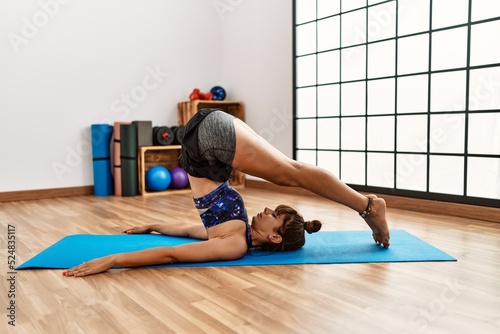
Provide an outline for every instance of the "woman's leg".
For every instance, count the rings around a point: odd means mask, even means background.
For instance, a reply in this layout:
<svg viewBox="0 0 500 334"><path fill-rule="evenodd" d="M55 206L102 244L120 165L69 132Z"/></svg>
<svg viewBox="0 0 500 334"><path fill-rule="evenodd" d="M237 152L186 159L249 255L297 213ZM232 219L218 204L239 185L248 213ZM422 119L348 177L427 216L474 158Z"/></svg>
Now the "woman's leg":
<svg viewBox="0 0 500 334"><path fill-rule="evenodd" d="M246 124L239 119L235 119L236 145L236 150L233 162L233 167L247 174L262 178L279 185L303 188L323 197L344 205L360 213L366 211L369 204L367 197L357 192L338 179L335 175L317 166L296 161L287 157L258 135ZM384 200L373 195L369 195L373 202L365 220L372 230L374 239L378 243L389 246L389 230L386 219L386 206Z"/></svg>

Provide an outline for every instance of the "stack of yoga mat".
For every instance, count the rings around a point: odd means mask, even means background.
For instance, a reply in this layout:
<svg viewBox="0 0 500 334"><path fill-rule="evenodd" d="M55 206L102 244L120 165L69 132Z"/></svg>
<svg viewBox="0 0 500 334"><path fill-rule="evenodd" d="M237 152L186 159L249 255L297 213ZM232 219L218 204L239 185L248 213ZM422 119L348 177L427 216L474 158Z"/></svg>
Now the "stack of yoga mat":
<svg viewBox="0 0 500 334"><path fill-rule="evenodd" d="M92 145L94 189L94 194L97 196L107 196L113 194L113 177L111 171L110 140L114 129L108 124L93 124L91 127Z"/></svg>
<svg viewBox="0 0 500 334"><path fill-rule="evenodd" d="M137 146L148 146L152 145L152 121L135 121L133 122L115 122L113 126L106 124L94 124L91 126L94 182L94 192L95 196L107 196L111 195L132 196L138 195L138 179ZM111 153L111 138L113 138L113 156ZM111 156L114 158L111 162Z"/></svg>

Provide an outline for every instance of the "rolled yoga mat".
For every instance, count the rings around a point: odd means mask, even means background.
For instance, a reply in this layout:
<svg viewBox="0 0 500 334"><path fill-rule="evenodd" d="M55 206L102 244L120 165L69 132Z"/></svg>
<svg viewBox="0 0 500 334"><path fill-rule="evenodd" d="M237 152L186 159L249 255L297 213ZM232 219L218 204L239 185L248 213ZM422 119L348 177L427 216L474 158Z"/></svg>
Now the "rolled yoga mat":
<svg viewBox="0 0 500 334"><path fill-rule="evenodd" d="M92 147L93 165L94 195L97 196L107 196L112 195L114 191L113 186L113 178L111 166L111 155L110 144L113 132L113 126L106 124L92 124L91 127Z"/></svg>
<svg viewBox="0 0 500 334"><path fill-rule="evenodd" d="M121 124L120 127L120 135L121 169L122 196L134 196L138 195L138 176L137 153L137 133L135 124L125 125Z"/></svg>
<svg viewBox="0 0 500 334"><path fill-rule="evenodd" d="M113 151L114 181L115 179L114 186L114 193L117 197L122 195L122 184L121 179L122 181L121 164L121 152L120 129L120 125L124 124L125 125L132 124L129 122L114 122L114 136Z"/></svg>

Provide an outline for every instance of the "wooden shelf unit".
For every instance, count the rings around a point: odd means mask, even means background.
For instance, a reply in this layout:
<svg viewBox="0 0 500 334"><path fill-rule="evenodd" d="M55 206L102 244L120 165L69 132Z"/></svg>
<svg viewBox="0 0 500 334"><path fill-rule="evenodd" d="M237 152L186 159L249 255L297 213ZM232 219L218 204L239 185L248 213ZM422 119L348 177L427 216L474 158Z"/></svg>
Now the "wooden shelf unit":
<svg viewBox="0 0 500 334"><path fill-rule="evenodd" d="M138 177L139 193L144 196L153 195L160 195L189 192L191 191L189 187L184 189L175 189L169 188L163 191L148 191L146 187L145 177L146 173L151 167L158 166L163 166L169 170L178 166L178 159L181 149L181 145L169 145L167 146L143 146L138 148Z"/></svg>
<svg viewBox="0 0 500 334"><path fill-rule="evenodd" d="M148 191L145 182L145 177L146 173L151 167L160 165L170 170L175 167L179 166L178 160L181 150L181 145L169 145L167 146L144 146L138 148L138 174L139 193L144 196L174 194L189 192L191 191L189 187L184 189L167 189L163 191ZM244 121L245 118L243 104L237 101L231 101L195 100L195 101L178 102L179 120L179 125L186 125L190 118L195 115L198 110L205 108L215 108L220 109ZM235 169L229 181L231 187L238 188L244 187L245 179L245 175Z"/></svg>

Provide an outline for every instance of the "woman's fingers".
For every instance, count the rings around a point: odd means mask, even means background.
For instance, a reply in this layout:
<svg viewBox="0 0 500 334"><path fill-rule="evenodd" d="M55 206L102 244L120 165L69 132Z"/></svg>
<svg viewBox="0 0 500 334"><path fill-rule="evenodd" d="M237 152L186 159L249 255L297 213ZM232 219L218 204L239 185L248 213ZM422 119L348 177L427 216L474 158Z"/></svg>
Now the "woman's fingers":
<svg viewBox="0 0 500 334"><path fill-rule="evenodd" d="M111 268L112 266L108 257L101 258L95 259L91 261L82 263L82 264L66 270L61 273L65 276L81 277L95 274L104 272Z"/></svg>
<svg viewBox="0 0 500 334"><path fill-rule="evenodd" d="M84 261L84 263L78 266L71 268L67 270L63 271L63 275L66 276L81 276L85 271L86 266L84 265L86 264Z"/></svg>
<svg viewBox="0 0 500 334"><path fill-rule="evenodd" d="M146 228L148 227L140 226L133 226L135 227L129 228L123 231L123 233L130 234L139 234L146 233L148 229Z"/></svg>

